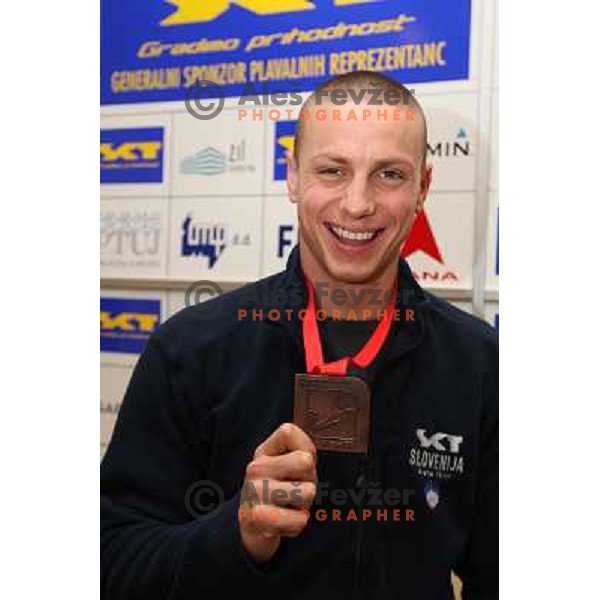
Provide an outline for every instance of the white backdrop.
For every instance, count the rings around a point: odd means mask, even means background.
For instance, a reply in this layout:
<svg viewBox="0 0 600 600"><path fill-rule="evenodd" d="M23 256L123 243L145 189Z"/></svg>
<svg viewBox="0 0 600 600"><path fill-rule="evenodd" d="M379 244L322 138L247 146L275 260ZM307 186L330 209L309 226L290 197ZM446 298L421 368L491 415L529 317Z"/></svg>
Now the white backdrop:
<svg viewBox="0 0 600 600"><path fill-rule="evenodd" d="M195 281L206 279L235 286L281 270L297 237L295 210L287 199L284 180L275 178L275 164L289 140L277 135L277 123L268 119L269 106L261 106L262 120L238 120L236 98L228 98L219 117L209 121L194 120L187 112L183 102L107 105L101 107L101 129L162 128L163 182L101 185L101 297L159 300L161 321L184 306L184 289ZM429 159L434 166L432 189L424 208L442 261L433 258L431 249L418 243L408 261L422 286L497 325L498 303L497 243L499 190L498 185L498 77L496 0L473 0L471 17L470 74L466 80L410 85L423 105L429 121ZM101 454L109 440L116 414L138 353L132 352L101 351ZM216 227L223 238L223 250L212 263L206 255L182 256L183 227L187 217L191 226L204 230ZM298 113L298 106L277 106L281 111L289 107ZM135 319L126 322L135 329ZM216 172L206 175L207 167Z"/></svg>

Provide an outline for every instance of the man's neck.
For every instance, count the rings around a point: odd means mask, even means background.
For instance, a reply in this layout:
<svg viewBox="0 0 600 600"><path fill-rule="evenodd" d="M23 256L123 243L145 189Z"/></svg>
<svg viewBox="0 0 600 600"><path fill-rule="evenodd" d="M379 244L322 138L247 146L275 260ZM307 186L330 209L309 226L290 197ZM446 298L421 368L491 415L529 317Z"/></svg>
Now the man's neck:
<svg viewBox="0 0 600 600"><path fill-rule="evenodd" d="M398 266L396 262L389 265L376 277L371 280L358 283L350 283L334 278L319 265L312 261L303 258L302 248L300 248L300 260L302 271L314 285L316 309L325 311L327 317L345 320L365 320L381 318L390 301L391 294L396 293L393 289L396 278Z"/></svg>

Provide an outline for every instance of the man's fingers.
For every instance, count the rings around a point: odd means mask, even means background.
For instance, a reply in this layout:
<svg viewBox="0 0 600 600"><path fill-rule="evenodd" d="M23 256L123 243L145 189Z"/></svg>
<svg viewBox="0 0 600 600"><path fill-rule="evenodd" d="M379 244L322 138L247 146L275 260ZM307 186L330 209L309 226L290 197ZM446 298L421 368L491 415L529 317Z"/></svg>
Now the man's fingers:
<svg viewBox="0 0 600 600"><path fill-rule="evenodd" d="M252 503L268 505L271 504L283 507L291 506L292 507L309 509L313 504L316 494L316 486L314 482L294 482L282 481L264 480L262 481L251 481L245 483L241 498L242 503L252 502Z"/></svg>
<svg viewBox="0 0 600 600"><path fill-rule="evenodd" d="M252 532L270 537L281 536L294 537L300 534L305 528L309 518L309 514L307 510L303 509L294 509L284 508L272 505L264 505L260 504L251 506L245 504L240 506L239 513L239 521Z"/></svg>
<svg viewBox="0 0 600 600"><path fill-rule="evenodd" d="M253 460L247 465L239 517L246 546L258 546L257 555L270 555L276 546L270 546L265 551L269 538L292 537L299 535L304 529L309 517L308 508L312 505L316 492L316 447L308 435L293 423L284 423L256 448Z"/></svg>
<svg viewBox="0 0 600 600"><path fill-rule="evenodd" d="M256 448L254 458L266 455L269 456L275 456L297 450L301 450L311 454L316 457L316 448L310 437L300 428L292 423L284 423Z"/></svg>
<svg viewBox="0 0 600 600"><path fill-rule="evenodd" d="M275 491L271 495L271 502L276 505L285 507L288 506L299 508L309 509L312 505L316 495L316 486L314 482L280 482L273 482L273 487Z"/></svg>
<svg viewBox="0 0 600 600"><path fill-rule="evenodd" d="M246 480L251 481L271 479L281 481L304 481L316 483L317 477L315 459L314 455L304 450L296 450L286 454L275 456L262 455L256 458L247 465L246 472Z"/></svg>

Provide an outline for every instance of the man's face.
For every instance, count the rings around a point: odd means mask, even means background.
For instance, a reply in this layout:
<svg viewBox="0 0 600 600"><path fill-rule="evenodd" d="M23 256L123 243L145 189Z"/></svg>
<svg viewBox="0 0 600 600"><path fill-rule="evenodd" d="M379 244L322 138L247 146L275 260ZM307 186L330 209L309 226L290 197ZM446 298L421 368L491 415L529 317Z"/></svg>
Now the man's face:
<svg viewBox="0 0 600 600"><path fill-rule="evenodd" d="M341 107L328 104L310 107L310 119L306 120L297 164L289 152L287 164L287 182L291 200L298 204L299 233L303 266L310 276L351 284L362 284L376 281L385 273L395 268L400 246L409 232L418 211L422 209L431 178L431 168L423 165L423 125L417 111L413 109L414 120L406 120L406 107L401 108L401 120L394 120L393 112L397 107L358 105L349 102ZM327 110L323 120L316 120L316 108ZM386 110L387 119L376 118L377 110ZM350 110L355 112L358 120L346 120ZM374 115L363 120L363 110L370 110Z"/></svg>

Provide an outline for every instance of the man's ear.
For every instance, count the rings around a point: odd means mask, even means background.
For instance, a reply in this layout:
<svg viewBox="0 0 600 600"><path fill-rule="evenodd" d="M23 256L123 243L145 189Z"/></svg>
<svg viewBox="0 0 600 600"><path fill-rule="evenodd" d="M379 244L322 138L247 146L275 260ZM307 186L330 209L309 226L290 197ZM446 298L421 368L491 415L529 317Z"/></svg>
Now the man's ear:
<svg viewBox="0 0 600 600"><path fill-rule="evenodd" d="M299 179L297 160L294 157L293 151L289 150L286 153L286 181L289 198L292 203L298 203Z"/></svg>
<svg viewBox="0 0 600 600"><path fill-rule="evenodd" d="M424 163L421 169L420 185L419 190L416 208L415 211L417 213L423 210L423 208L427 195L429 191L432 179L432 174L433 166Z"/></svg>

